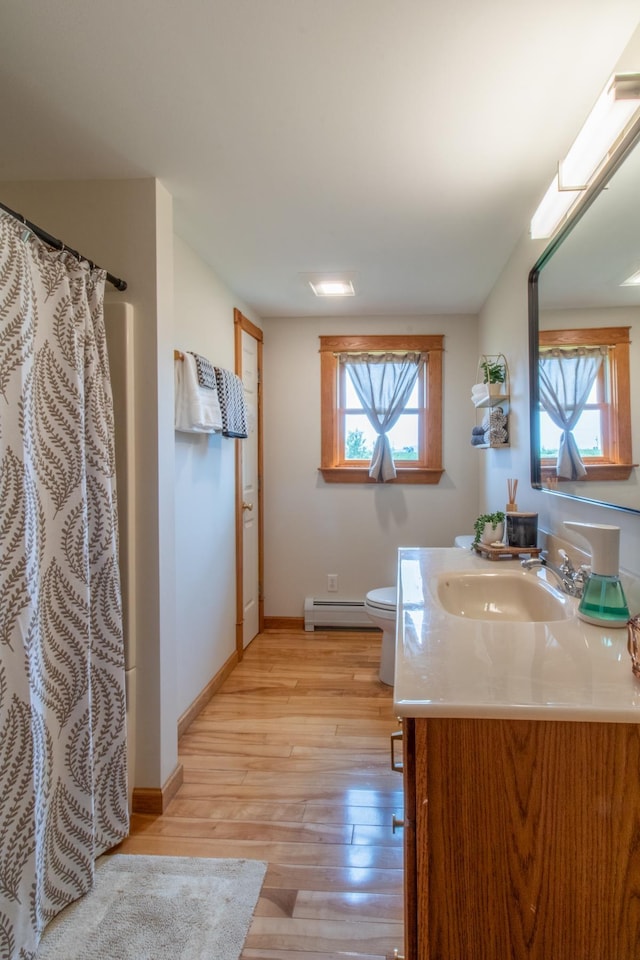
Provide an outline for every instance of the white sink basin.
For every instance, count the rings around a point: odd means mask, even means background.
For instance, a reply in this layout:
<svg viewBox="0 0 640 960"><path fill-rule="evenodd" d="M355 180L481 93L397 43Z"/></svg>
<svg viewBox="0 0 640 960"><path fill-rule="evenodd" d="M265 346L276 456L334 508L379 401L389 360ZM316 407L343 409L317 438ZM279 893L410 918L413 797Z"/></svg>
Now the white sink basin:
<svg viewBox="0 0 640 960"><path fill-rule="evenodd" d="M438 576L435 593L439 602L448 613L469 619L477 620L515 622L544 622L562 620L572 616L573 609L568 597L549 583L532 573L524 570L506 571L469 571L444 573Z"/></svg>

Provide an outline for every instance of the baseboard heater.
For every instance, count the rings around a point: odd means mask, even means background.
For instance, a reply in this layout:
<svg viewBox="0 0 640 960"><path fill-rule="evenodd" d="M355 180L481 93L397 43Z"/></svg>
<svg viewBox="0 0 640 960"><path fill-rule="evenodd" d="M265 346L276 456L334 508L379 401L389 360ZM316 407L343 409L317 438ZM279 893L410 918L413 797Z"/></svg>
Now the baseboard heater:
<svg viewBox="0 0 640 960"><path fill-rule="evenodd" d="M330 600L307 597L304 604L304 622L306 631L312 631L317 627L358 628L373 628L373 624L365 611L365 605L363 600Z"/></svg>

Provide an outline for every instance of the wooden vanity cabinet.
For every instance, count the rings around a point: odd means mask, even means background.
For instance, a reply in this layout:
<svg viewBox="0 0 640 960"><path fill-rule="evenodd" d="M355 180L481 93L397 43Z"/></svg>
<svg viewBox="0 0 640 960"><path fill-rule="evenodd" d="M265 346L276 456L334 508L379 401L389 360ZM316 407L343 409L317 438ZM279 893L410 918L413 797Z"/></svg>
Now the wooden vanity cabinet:
<svg viewBox="0 0 640 960"><path fill-rule="evenodd" d="M405 796L405 959L415 960L638 960L640 954L640 733L636 724L550 721L404 718L403 756Z"/></svg>

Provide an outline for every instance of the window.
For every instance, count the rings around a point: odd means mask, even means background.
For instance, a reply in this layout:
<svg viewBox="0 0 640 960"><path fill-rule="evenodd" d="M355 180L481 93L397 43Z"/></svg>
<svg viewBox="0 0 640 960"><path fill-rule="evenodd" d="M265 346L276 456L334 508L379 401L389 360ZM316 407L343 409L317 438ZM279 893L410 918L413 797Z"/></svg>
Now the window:
<svg viewBox="0 0 640 960"><path fill-rule="evenodd" d="M581 480L620 480L629 478L632 465L629 365L629 327L610 327L608 328L550 330L540 331L539 344L542 357L546 348L566 348L595 347L604 348L603 359L578 420L572 430L586 473ZM548 413L540 409L540 448L543 481L563 480L556 475L556 465L562 429L555 425ZM569 406L567 414L572 412Z"/></svg>
<svg viewBox="0 0 640 960"><path fill-rule="evenodd" d="M321 375L321 472L326 482L376 482L369 474L370 461L377 436L367 417L346 362L340 362L340 355L349 354L355 358L364 354L384 356L386 362L393 364L392 354L397 354L399 363L406 353L420 354L417 379L395 424L387 433L396 469L395 483L437 484L444 471L442 465L442 367L443 335L391 335L384 336L320 337Z"/></svg>

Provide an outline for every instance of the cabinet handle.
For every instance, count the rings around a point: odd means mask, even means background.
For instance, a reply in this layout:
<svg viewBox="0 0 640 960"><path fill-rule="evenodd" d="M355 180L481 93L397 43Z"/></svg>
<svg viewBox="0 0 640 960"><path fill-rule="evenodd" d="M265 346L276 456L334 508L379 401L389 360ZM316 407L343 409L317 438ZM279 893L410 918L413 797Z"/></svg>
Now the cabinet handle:
<svg viewBox="0 0 640 960"><path fill-rule="evenodd" d="M403 731L398 731L391 734L390 738L391 756L391 769L395 772L403 773L403 767L402 763L397 763L395 757L394 744L397 742L402 742L403 738Z"/></svg>
<svg viewBox="0 0 640 960"><path fill-rule="evenodd" d="M404 956L399 953L397 949L394 949L393 956L394 960L405 960Z"/></svg>
<svg viewBox="0 0 640 960"><path fill-rule="evenodd" d="M398 820L394 813L392 816L392 833L396 834L396 830L405 827L405 820Z"/></svg>

